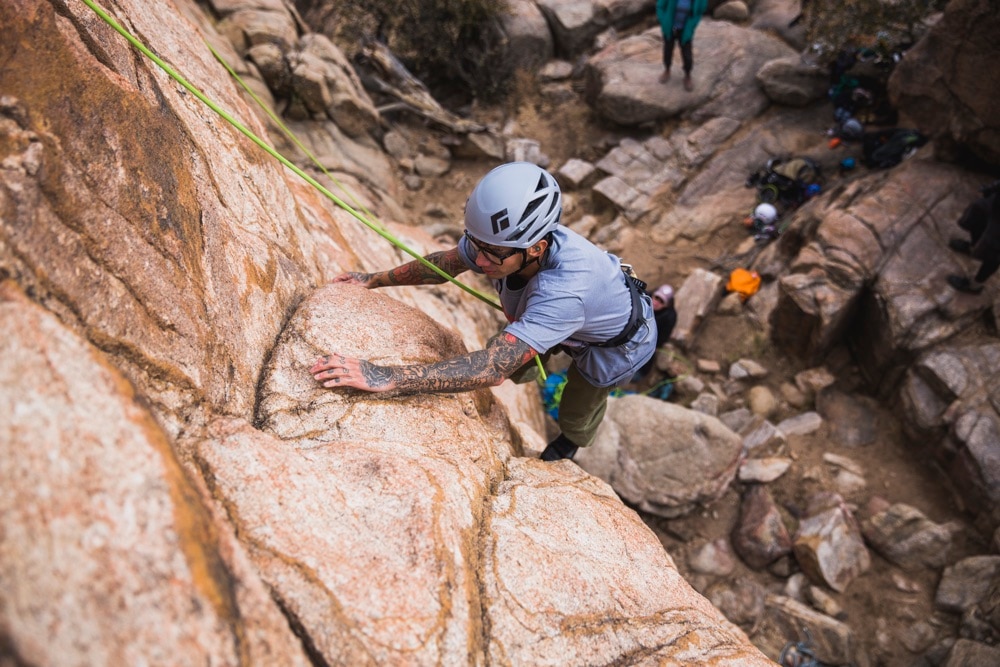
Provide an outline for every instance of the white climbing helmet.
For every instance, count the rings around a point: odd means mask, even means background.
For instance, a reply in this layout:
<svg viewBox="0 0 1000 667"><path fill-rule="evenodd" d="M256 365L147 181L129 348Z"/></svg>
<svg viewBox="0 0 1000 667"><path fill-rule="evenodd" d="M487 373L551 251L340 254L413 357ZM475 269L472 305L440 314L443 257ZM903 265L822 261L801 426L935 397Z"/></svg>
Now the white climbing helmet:
<svg viewBox="0 0 1000 667"><path fill-rule="evenodd" d="M765 224L772 224L777 220L778 214L777 210L771 203L760 203L754 210L753 217Z"/></svg>
<svg viewBox="0 0 1000 667"><path fill-rule="evenodd" d="M470 235L478 240L492 245L524 249L541 239L559 224L562 210L560 188L551 174L531 162L513 162L496 167L484 176L475 187L467 200L465 210L465 226Z"/></svg>
<svg viewBox="0 0 1000 667"><path fill-rule="evenodd" d="M850 117L845 120L841 125L839 134L842 138L852 140L858 140L862 138L864 132L862 124L857 119Z"/></svg>

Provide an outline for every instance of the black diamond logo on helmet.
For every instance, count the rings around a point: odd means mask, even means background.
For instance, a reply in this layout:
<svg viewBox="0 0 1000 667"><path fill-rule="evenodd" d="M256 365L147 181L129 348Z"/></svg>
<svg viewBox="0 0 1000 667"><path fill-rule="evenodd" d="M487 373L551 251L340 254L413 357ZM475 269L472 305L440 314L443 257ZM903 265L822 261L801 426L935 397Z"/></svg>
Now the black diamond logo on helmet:
<svg viewBox="0 0 1000 667"><path fill-rule="evenodd" d="M504 209L491 216L492 228L494 234L498 234L500 231L505 230L510 227L510 221L507 209Z"/></svg>

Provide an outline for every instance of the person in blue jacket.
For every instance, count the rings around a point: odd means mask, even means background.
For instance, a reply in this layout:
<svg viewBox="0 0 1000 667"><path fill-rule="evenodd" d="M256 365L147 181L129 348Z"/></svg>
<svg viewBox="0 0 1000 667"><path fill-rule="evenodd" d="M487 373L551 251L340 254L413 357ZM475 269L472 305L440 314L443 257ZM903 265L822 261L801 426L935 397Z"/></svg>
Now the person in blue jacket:
<svg viewBox="0 0 1000 667"><path fill-rule="evenodd" d="M675 41L679 42L684 73L684 88L688 91L694 90L691 75L693 64L692 40L695 30L702 16L707 9L707 0L656 0L656 12L664 40L663 53L664 70L659 79L662 84L669 81Z"/></svg>

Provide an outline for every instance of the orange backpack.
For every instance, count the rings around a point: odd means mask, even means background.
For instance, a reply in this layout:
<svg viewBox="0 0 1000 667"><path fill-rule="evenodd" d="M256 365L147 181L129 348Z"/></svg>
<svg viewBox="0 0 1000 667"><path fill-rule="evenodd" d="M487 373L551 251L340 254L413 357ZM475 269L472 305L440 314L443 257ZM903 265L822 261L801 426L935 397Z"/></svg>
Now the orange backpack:
<svg viewBox="0 0 1000 667"><path fill-rule="evenodd" d="M729 281L726 286L727 291L739 293L742 301L745 301L759 290L761 279L760 275L755 271L751 271L742 268L738 268L732 271Z"/></svg>

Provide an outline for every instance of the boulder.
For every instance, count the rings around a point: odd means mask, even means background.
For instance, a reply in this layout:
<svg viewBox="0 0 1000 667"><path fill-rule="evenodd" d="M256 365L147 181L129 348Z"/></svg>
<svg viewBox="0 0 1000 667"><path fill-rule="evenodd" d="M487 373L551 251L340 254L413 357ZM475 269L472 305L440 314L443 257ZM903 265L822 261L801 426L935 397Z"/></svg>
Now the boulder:
<svg viewBox="0 0 1000 667"><path fill-rule="evenodd" d="M227 37L241 55L253 46L269 43L278 45L283 51L291 48L297 43L298 30L293 17L282 7L266 8L241 7L227 14L218 25L218 31Z"/></svg>
<svg viewBox="0 0 1000 667"><path fill-rule="evenodd" d="M867 664L866 657L862 647L848 625L836 619L814 610L801 602L781 595L768 595L766 599L768 618L773 619L782 631L784 636L795 642L805 642L812 650L816 659L831 665Z"/></svg>
<svg viewBox="0 0 1000 667"><path fill-rule="evenodd" d="M790 56L770 61L764 64L755 76L769 99L776 103L791 106L806 106L825 97L829 86L829 75L827 71L815 65L804 63L800 56Z"/></svg>
<svg viewBox="0 0 1000 667"><path fill-rule="evenodd" d="M959 170L924 159L913 158L879 178L854 183L817 206L798 212L810 218L800 222L802 248L779 280L781 291L771 320L775 337L795 353L817 362L843 335L857 345L857 357L863 371L872 382L891 386L900 379L902 367L916 353L952 336L981 314L984 305L959 298L945 286L945 273L959 271L956 256L943 243L972 193L966 177Z"/></svg>
<svg viewBox="0 0 1000 667"><path fill-rule="evenodd" d="M573 58L587 51L594 45L596 38L610 28L621 28L634 24L649 14L655 5L654 0L536 0L537 5L547 20L555 42L555 51L563 57Z"/></svg>
<svg viewBox="0 0 1000 667"><path fill-rule="evenodd" d="M764 458L753 458L747 459L740 465L738 476L740 481L756 483L770 483L782 476L790 467L792 463L791 459L780 457L766 457Z"/></svg>
<svg viewBox="0 0 1000 667"><path fill-rule="evenodd" d="M674 149L664 137L654 136L641 142L634 139L625 138L594 165L598 171L608 175L594 186L594 193L621 212L629 221L636 222L655 208L654 197L671 188L680 184L683 178L676 163Z"/></svg>
<svg viewBox="0 0 1000 667"><path fill-rule="evenodd" d="M717 20L724 20L736 23L740 23L749 19L750 13L748 6L743 0L729 0L717 6L712 13L712 17Z"/></svg>
<svg viewBox="0 0 1000 667"><path fill-rule="evenodd" d="M693 572L725 577L733 573L736 567L736 561L728 541L724 538L720 538L713 541L706 542L692 551L688 558L688 565Z"/></svg>
<svg viewBox="0 0 1000 667"><path fill-rule="evenodd" d="M767 418L772 416L779 409L779 404L777 399L768 387L764 385L758 385L751 388L748 394L748 405L753 413Z"/></svg>
<svg viewBox="0 0 1000 667"><path fill-rule="evenodd" d="M935 594L935 607L951 613L960 614L983 603L1000 578L1000 556L989 555L964 558L953 565L945 568Z"/></svg>
<svg viewBox="0 0 1000 667"><path fill-rule="evenodd" d="M552 32L538 4L532 0L510 0L507 4L509 11L503 12L500 20L502 31L506 37L505 68L511 71L521 70L534 71L552 58L555 50L555 44Z"/></svg>
<svg viewBox="0 0 1000 667"><path fill-rule="evenodd" d="M968 639L960 638L954 644L948 654L944 667L971 667L979 665L997 664L1000 660L1000 648L987 644Z"/></svg>
<svg viewBox="0 0 1000 667"><path fill-rule="evenodd" d="M349 136L359 137L377 130L380 124L380 116L349 60L329 39L322 35L310 34L302 37L298 53L286 54L285 58L296 64L291 69L292 92L302 99L307 108L314 107L314 113L324 114ZM313 90L315 94L309 95L308 90Z"/></svg>
<svg viewBox="0 0 1000 667"><path fill-rule="evenodd" d="M816 431L823 425L824 421L818 412L810 411L783 420L777 424L777 429L787 436L807 435Z"/></svg>
<svg viewBox="0 0 1000 667"><path fill-rule="evenodd" d="M796 18L802 18L803 7L800 0L756 0L750 4L750 26L755 29L770 32L776 35L791 46L796 51L801 52L807 48L807 22L802 20L795 22Z"/></svg>
<svg viewBox="0 0 1000 667"><path fill-rule="evenodd" d="M677 292L675 299L678 315L670 340L683 348L691 343L699 326L707 314L711 312L721 295L722 278L715 273L701 269L696 269L685 280Z"/></svg>
<svg viewBox="0 0 1000 667"><path fill-rule="evenodd" d="M914 47L908 50L889 79L888 90L892 103L925 134L962 146L982 159L995 164L1000 162L1000 90L995 86L982 86L982 74L994 70L1000 51L996 35L1000 33L1000 15L993 0L962 0L946 4L943 16Z"/></svg>
<svg viewBox="0 0 1000 667"><path fill-rule="evenodd" d="M750 631L760 623L765 611L766 588L758 583L749 579L740 578L733 581L721 580L715 582L706 589L705 595L729 620Z"/></svg>
<svg viewBox="0 0 1000 667"><path fill-rule="evenodd" d="M588 185L592 184L596 169L592 163L576 158L571 158L559 168L555 175L562 188L568 190L575 190Z"/></svg>
<svg viewBox="0 0 1000 667"><path fill-rule="evenodd" d="M830 386L819 393L816 400L817 411L829 425L829 430L833 440L839 444L848 447L858 447L870 445L876 441L879 410L878 403L871 397L840 391Z"/></svg>
<svg viewBox="0 0 1000 667"><path fill-rule="evenodd" d="M483 572L484 619L490 629L489 662L528 665L583 664L621 664L641 654L656 664L712 664L731 667L774 665L748 643L734 643L733 636L746 636L682 579L670 557L661 549L642 520L620 502L611 488L567 461L553 465L518 458L508 467L508 477L499 484L490 508L489 532L480 549ZM564 530L550 531L552 523L570 518ZM683 617L670 610L684 608Z"/></svg>
<svg viewBox="0 0 1000 667"><path fill-rule="evenodd" d="M661 244L670 244L681 238L700 243L739 224L753 207L753 198L744 185L748 176L761 168L770 158L798 154L814 155L827 150L823 133L827 124L823 116L798 112L778 106L753 123L753 132L740 132L749 122L724 115L697 121L692 129L685 123L669 137L678 175L653 194L653 200L659 207L650 212L652 241ZM787 274L787 258L772 274L776 276ZM797 232L787 236L789 244L797 236L798 224L790 220L791 229ZM808 203L795 214L798 219L809 209ZM688 165L704 165L692 174ZM792 252L784 248L783 255Z"/></svg>
<svg viewBox="0 0 1000 667"><path fill-rule="evenodd" d="M682 516L721 497L735 477L742 454L741 439L714 417L670 403L640 395L627 395L610 401L605 419L592 446L579 451L575 458L583 469L607 481L623 499L647 512L669 518Z"/></svg>
<svg viewBox="0 0 1000 667"><path fill-rule="evenodd" d="M947 564L956 538L961 530L961 526L954 522L939 524L932 521L916 508L901 503L897 503L867 519L862 526L866 541L883 557L904 568L915 570L920 567L940 568Z"/></svg>
<svg viewBox="0 0 1000 667"><path fill-rule="evenodd" d="M786 436L772 422L761 416L757 415L752 417L748 423L744 424L738 433L742 436L744 451L753 452L759 449L767 451L774 448L779 448L786 443Z"/></svg>
<svg viewBox="0 0 1000 667"><path fill-rule="evenodd" d="M869 569L871 562L871 557L865 545L857 522L841 496L831 492L821 492L810 499L808 507L801 518L793 539L793 550L797 561L810 579L816 583L823 584L842 593L852 581Z"/></svg>
<svg viewBox="0 0 1000 667"><path fill-rule="evenodd" d="M681 86L681 77L675 77L665 85L658 80L662 70L662 36L658 27L615 43L588 59L584 71L586 85L585 98L598 115L621 125L631 126L685 115L700 121L723 117L743 120L757 115L768 106L767 98L759 88L744 83L768 61L795 53L788 46L769 34L704 17L699 24L693 40L694 64L693 74L694 90L690 93Z"/></svg>
<svg viewBox="0 0 1000 667"><path fill-rule="evenodd" d="M1000 507L1000 464L996 457L993 443L1000 442L1000 401L994 380L995 370L1000 364L1000 345L990 342L962 346L942 345L923 353L908 370L899 390L906 431L912 438L939 443L932 450L935 457L957 482L956 487L967 507L993 515L992 521L1000 520L995 508Z"/></svg>
<svg viewBox="0 0 1000 667"><path fill-rule="evenodd" d="M774 561L792 552L792 543L789 533L778 508L766 486L759 484L750 484L744 492L741 500L739 518L733 530L732 539L734 550L746 564L755 569L762 569Z"/></svg>

